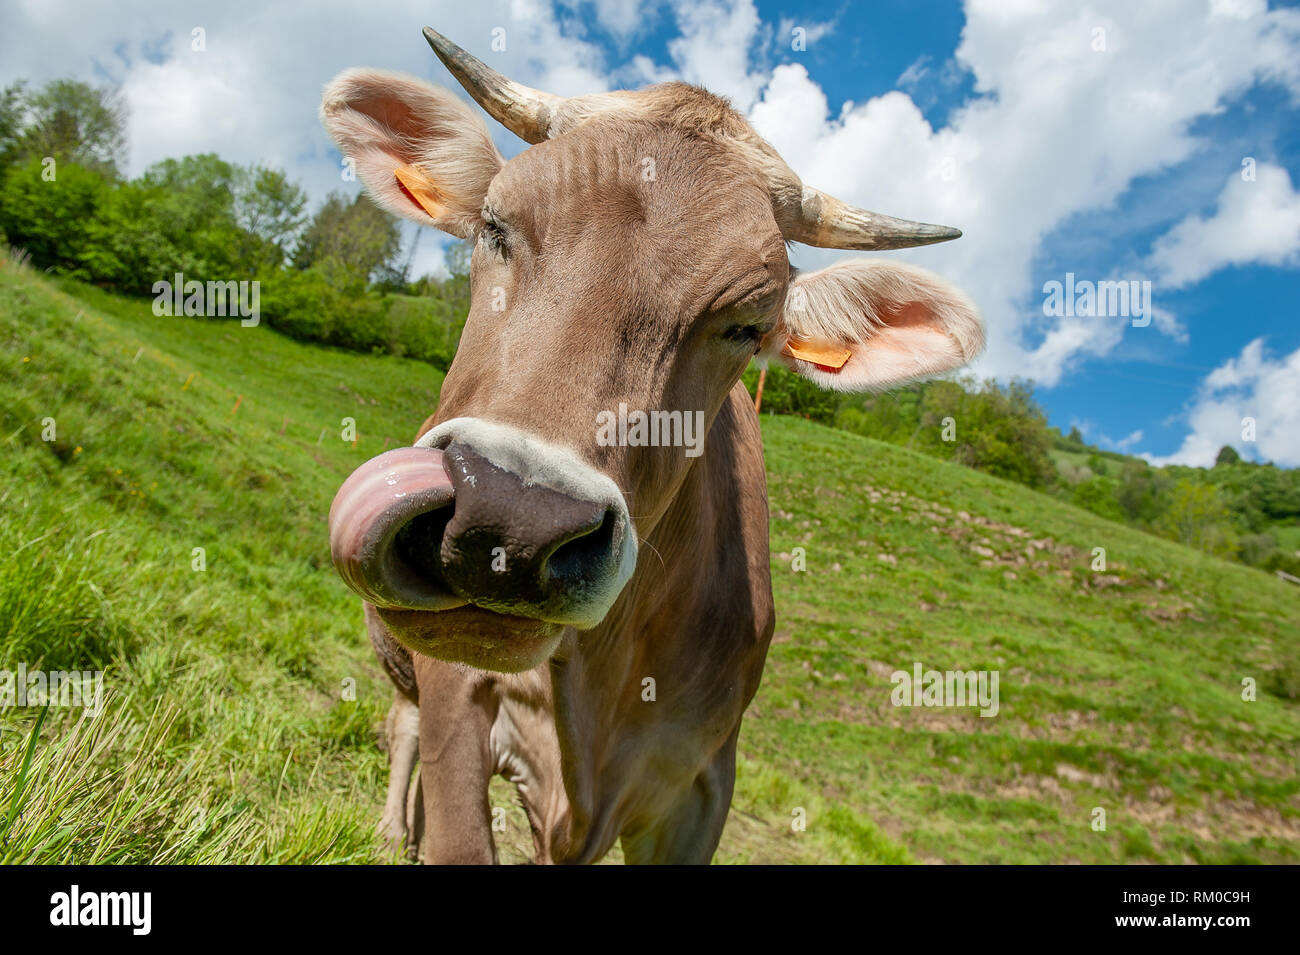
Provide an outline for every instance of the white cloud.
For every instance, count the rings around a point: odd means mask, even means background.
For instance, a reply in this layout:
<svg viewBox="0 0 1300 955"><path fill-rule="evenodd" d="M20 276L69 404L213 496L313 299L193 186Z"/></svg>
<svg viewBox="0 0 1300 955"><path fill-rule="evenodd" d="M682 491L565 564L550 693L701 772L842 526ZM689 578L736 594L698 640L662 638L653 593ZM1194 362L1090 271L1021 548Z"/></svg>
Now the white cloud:
<svg viewBox="0 0 1300 955"><path fill-rule="evenodd" d="M929 65L932 59L929 54L922 54L911 63L895 81L895 85L902 89L910 91L931 72Z"/></svg>
<svg viewBox="0 0 1300 955"><path fill-rule="evenodd" d="M610 33L621 39L629 38L639 32L645 22L648 9L654 5L653 0L563 0L563 5L581 14L590 10L599 24Z"/></svg>
<svg viewBox="0 0 1300 955"><path fill-rule="evenodd" d="M110 4L87 4L66 0L30 0L6 9L0 37L0 86L22 77L35 84L64 75L122 84L130 110L128 172L133 175L162 158L212 151L235 163L263 162L283 167L319 201L330 190L356 191L358 185L342 181L337 157L316 116L322 86L338 72L352 66L373 66L406 71L456 88L420 33L429 24L520 82L568 95L611 88L601 47L563 33L553 7L539 0L450 5L438 12L421 0L375 0L360 6L347 0L315 0L311 5L285 2L254 5L210 3L187 8L162 0L139 0ZM416 275L440 267L442 236L424 236L415 260ZM523 147L512 135L489 123L507 156ZM198 26L205 31L205 52L191 50L191 33ZM506 50L492 51L493 28L505 28ZM604 5L606 16L616 17L615 5Z"/></svg>
<svg viewBox="0 0 1300 955"><path fill-rule="evenodd" d="M783 17L779 22L772 41L780 52L805 52L835 29L837 18L826 21L810 21L805 18ZM802 43L803 50L796 50L796 43Z"/></svg>
<svg viewBox="0 0 1300 955"><path fill-rule="evenodd" d="M1122 439L1114 440L1105 435L1101 435L1099 439L1099 443L1102 447L1122 452L1125 452L1139 443L1143 440L1144 434L1143 430L1137 429Z"/></svg>
<svg viewBox="0 0 1300 955"><path fill-rule="evenodd" d="M1288 171L1274 164L1260 163L1255 170L1256 178L1252 182L1234 171L1219 197L1215 213L1207 218L1195 213L1190 214L1154 243L1150 260L1162 284L1176 288L1194 284L1221 268L1257 262L1274 266L1293 265L1300 261L1300 193L1293 188Z"/></svg>
<svg viewBox="0 0 1300 955"><path fill-rule="evenodd" d="M971 0L957 61L973 73L978 97L953 113L947 126L935 130L907 94L891 91L843 109L831 104L800 64L776 67L750 117L808 182L859 205L905 217L956 225L966 233L961 241L903 254L948 276L972 294L989 323L989 347L977 370L984 374L1032 376L1042 385L1055 385L1081 356L1110 354L1123 342L1123 327L1112 321L1062 319L1046 325L1039 308L1024 303L1034 286L1030 270L1047 237L1079 212L1111 208L1137 178L1158 173L1190 158L1200 146L1189 132L1194 120L1220 112L1224 103L1264 79L1285 82L1300 93L1300 12L1242 2L1213 12L1183 4L1137 5L1120 0L1101 0L1082 10L1071 5ZM1155 314L1154 329L1180 338L1186 333L1168 311ZM797 256L805 266L824 263L836 255L801 249ZM1094 50L1097 28L1105 31L1105 51Z"/></svg>
<svg viewBox="0 0 1300 955"><path fill-rule="evenodd" d="M1153 305L1151 311L1154 325L1161 333L1180 343L1185 343L1189 341L1189 335L1185 327L1171 311Z"/></svg>
<svg viewBox="0 0 1300 955"><path fill-rule="evenodd" d="M743 112L748 111L767 79L765 72L751 67L751 54L760 40L761 22L751 0L703 0L676 0L673 9L681 35L668 43L669 52L683 80L702 86L713 92L730 98L734 106Z"/></svg>
<svg viewBox="0 0 1300 955"><path fill-rule="evenodd" d="M1187 418L1190 430L1178 451L1166 457L1144 455L1153 465L1180 464L1204 467L1213 465L1217 452L1225 445L1233 445L1244 456L1266 460L1288 467L1300 467L1300 348L1283 358L1274 359L1264 350L1264 339L1256 339L1205 378ZM1255 438L1253 442L1244 437L1247 418L1253 419Z"/></svg>
<svg viewBox="0 0 1300 955"><path fill-rule="evenodd" d="M1268 10L1260 0L1218 0L1212 5L1095 0L1086 8L1034 0L970 0L960 47L944 65L968 70L978 95L934 129L909 95L895 89L856 103L831 103L800 62L770 68L766 57L781 30L761 21L751 0L673 0L669 9L681 35L668 43L670 66L637 55L611 73L602 48L563 28L576 9L614 33L634 31L661 6L652 0L566 0L559 10L541 0L455 5L435 15L424 0L375 0L361 7L339 0L311 4L213 5L187 10L161 0L89 6L66 0L27 0L9 8L0 41L0 83L24 76L36 82L65 74L121 80L131 107L131 173L162 157L212 150L235 162L266 161L282 165L318 199L331 188L349 189L315 114L321 85L344 67L367 65L406 70L448 85L451 81L418 32L427 22L519 81L566 95L680 76L732 97L807 181L851 202L893 214L962 227L964 240L900 255L943 273L970 292L989 320L989 349L978 373L1032 376L1045 386L1058 382L1083 356L1112 354L1130 334L1119 321L1043 318L1032 269L1046 238L1079 213L1111 209L1134 181L1184 162L1201 147L1189 129L1260 81L1282 82L1300 97L1300 10ZM1295 237L1286 227L1297 196L1283 169L1261 165L1258 182L1225 188L1215 215L1203 221L1193 214L1214 198L1191 194L1174 218L1188 215L1158 243L1149 266L1169 278L1194 275L1245 246L1252 217L1282 246ZM1154 310L1151 332L1185 339L1186 331L1168 311ZM839 254L799 248L795 261L804 266L825 263ZM438 243L425 237L415 267L440 261ZM207 31L207 52L189 50L190 31L200 25ZM522 148L511 135L493 127L507 156ZM506 50L492 52L494 27L506 28ZM833 32L818 35L823 55L841 39ZM1229 225L1241 240L1230 246L1218 240ZM1105 51L1093 50L1097 28L1105 29ZM1261 238L1253 258L1272 254Z"/></svg>

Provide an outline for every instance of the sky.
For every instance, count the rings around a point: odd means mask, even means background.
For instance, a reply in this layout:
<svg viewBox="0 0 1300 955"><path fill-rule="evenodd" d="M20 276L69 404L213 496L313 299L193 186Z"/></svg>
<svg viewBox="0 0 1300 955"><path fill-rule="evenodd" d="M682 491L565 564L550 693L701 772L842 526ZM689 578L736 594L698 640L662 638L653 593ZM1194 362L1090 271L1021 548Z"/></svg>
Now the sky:
<svg viewBox="0 0 1300 955"><path fill-rule="evenodd" d="M1208 466L1225 443L1254 460L1300 465L1300 7L1263 0L966 0L810 0L557 0L238 2L0 0L0 84L68 77L121 85L130 108L128 172L133 176L159 159L203 152L285 168L318 201L332 190L355 191L316 116L322 85L353 65L401 70L455 88L419 32L428 24L516 80L563 96L682 79L728 96L807 183L857 205L898 216L960 227L962 240L890 254L934 270L963 288L980 307L988 327L988 349L971 368L980 377L1030 378L1053 426L1078 427L1089 441L1153 461ZM441 269L446 236L406 224L416 274ZM1088 309L1086 284L1121 281L1132 298ZM794 246L793 264L810 270L852 254ZM507 159L526 145L493 123L493 135Z"/></svg>

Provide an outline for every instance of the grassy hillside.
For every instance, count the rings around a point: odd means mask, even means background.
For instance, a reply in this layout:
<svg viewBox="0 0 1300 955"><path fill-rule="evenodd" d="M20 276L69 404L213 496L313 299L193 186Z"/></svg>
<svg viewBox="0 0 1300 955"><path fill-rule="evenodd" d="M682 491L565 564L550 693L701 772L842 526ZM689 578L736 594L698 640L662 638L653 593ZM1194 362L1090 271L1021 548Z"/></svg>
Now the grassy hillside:
<svg viewBox="0 0 1300 955"><path fill-rule="evenodd" d="M78 724L79 710L51 710L36 735L33 710L0 710L0 861L382 861L374 833L387 769L374 735L392 696L363 635L359 606L330 570L324 521L334 490L355 464L409 437L435 403L441 376L427 365L296 344L260 327L153 316L147 306L11 268L0 274L0 444L0 669L105 666L110 699L102 716ZM778 630L764 681L743 732L735 806L717 859L723 862L900 861L1295 861L1300 852L1296 762L1300 731L1300 593L1261 573L1141 534L968 469L796 419L765 417ZM930 669L997 669L1001 712L892 707L889 674L919 661ZM512 807L502 858L518 858L525 843L520 812ZM1259 682L1256 702L1241 700L1243 676ZM1106 548L1106 571L1091 571L1094 547ZM1106 832L1091 829L1095 807L1106 809ZM56 440L41 441L43 418L55 419ZM346 417L356 419L355 444L340 435ZM791 569L796 547L804 548L807 571ZM797 808L806 811L806 831L790 826Z"/></svg>

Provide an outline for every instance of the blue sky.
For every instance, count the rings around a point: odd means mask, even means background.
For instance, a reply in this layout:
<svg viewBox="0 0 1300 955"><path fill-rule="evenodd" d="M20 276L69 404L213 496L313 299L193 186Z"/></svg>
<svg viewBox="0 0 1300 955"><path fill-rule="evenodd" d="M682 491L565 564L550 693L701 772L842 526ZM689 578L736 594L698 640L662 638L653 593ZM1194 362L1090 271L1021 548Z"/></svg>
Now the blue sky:
<svg viewBox="0 0 1300 955"><path fill-rule="evenodd" d="M974 368L979 375L1033 377L1053 425L1078 425L1090 440L1156 459L1206 465L1224 442L1253 458L1300 466L1300 122L1300 9L1262 0L1184 0L1173 2L1006 0L779 3L762 0L516 0L473 4L408 0L192 3L140 0L96 8L60 0L6 3L0 22L0 82L67 75L121 83L131 106L131 173L162 157L205 151L284 166L319 198L332 189L356 189L338 177L338 157L314 118L320 87L342 68L364 65L406 70L439 83L451 82L418 35L426 22L522 82L567 95L681 77L728 95L808 182L851 202L900 216L957 225L967 233L958 243L895 254L944 274L972 295L990 325L989 349ZM1044 285L1071 273L1080 279L1150 281L1153 321L1137 328L1121 317L1057 317L1043 314ZM416 265L438 269L444 241L430 232L421 238ZM842 254L800 248L795 264L817 268ZM508 157L523 145L499 128L494 135ZM507 50L490 49L495 28L506 30ZM1255 419L1255 440L1242 440L1242 418ZM203 30L205 50L193 50L194 30ZM792 49L794 30L803 30L805 49Z"/></svg>

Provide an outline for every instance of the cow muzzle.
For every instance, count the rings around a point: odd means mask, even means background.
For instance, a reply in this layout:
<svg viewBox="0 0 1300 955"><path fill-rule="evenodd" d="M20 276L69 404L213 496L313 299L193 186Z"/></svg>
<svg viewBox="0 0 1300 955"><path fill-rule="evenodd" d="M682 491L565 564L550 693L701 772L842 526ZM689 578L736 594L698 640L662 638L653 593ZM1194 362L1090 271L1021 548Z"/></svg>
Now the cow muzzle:
<svg viewBox="0 0 1300 955"><path fill-rule="evenodd" d="M361 465L341 486L330 511L331 551L336 568L347 585L376 607L395 637L416 649L438 657L440 628L451 643L500 639L480 612L470 627L457 626L469 619L461 607L499 614L502 629L527 621L589 630L603 619L635 568L637 546L626 504L616 485L568 450L545 443L514 429L473 419L454 419L429 432L417 446L391 450ZM464 659L466 654L459 649L446 658Z"/></svg>

